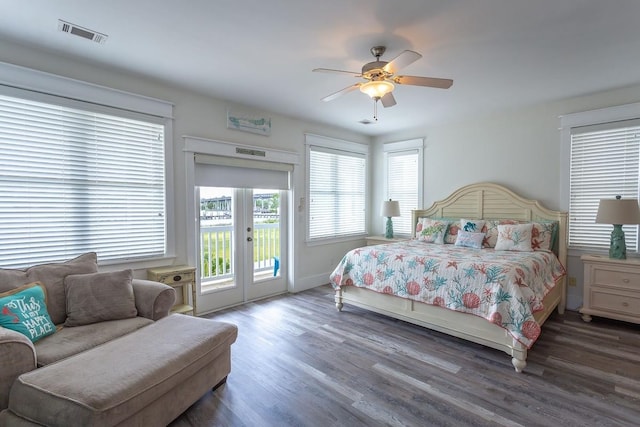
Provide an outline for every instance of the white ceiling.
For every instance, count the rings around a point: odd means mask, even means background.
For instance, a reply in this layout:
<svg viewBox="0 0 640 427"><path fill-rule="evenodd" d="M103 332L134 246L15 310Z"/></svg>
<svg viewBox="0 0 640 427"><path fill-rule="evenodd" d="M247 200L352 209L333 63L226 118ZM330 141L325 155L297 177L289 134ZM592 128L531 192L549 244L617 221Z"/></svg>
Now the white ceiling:
<svg viewBox="0 0 640 427"><path fill-rule="evenodd" d="M640 0L325 0L110 0L104 1L0 0L0 39L40 47L79 60L158 79L254 108L326 123L371 135L385 134L422 125L429 125L486 111L508 109L640 83ZM373 101L357 90L328 103L320 98L359 81L348 75L314 73L310 70L319 67L359 71L363 64L374 59L368 50L375 45L388 46L383 60L390 60L407 48L424 56L399 74L449 78L455 81L449 90L397 85L394 94L398 104L388 109L379 108L379 123L362 125L358 121L373 118ZM58 31L58 18L109 35L103 45Z"/></svg>

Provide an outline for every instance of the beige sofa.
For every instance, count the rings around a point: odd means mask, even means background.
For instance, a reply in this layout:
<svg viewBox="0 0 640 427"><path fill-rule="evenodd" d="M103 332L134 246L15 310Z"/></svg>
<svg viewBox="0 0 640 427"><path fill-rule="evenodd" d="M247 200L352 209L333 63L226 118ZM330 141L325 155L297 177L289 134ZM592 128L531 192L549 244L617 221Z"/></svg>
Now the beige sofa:
<svg viewBox="0 0 640 427"><path fill-rule="evenodd" d="M0 410L0 425L163 425L175 418L209 389L225 381L230 369L230 347L237 337L236 325L169 313L175 301L175 290L169 286L156 282L132 279L130 271L98 273L96 253L87 253L65 263L40 265L24 270L0 269L0 294L29 283L40 282L46 290L46 309L57 331L35 341L16 331L0 326Z"/></svg>

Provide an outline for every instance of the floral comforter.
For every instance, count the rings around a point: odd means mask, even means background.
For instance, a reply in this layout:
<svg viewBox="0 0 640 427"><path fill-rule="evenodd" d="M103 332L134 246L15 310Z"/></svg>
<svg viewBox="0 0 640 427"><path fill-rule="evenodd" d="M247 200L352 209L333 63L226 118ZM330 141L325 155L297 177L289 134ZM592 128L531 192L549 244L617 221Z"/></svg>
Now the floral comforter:
<svg viewBox="0 0 640 427"><path fill-rule="evenodd" d="M436 245L414 240L402 242L357 248L347 253L330 276L332 286L336 289L342 286L355 286L414 300L480 316L504 328L517 340L529 349L540 335L540 328L532 314L543 309L542 299L555 285L556 280L565 275L565 269L553 253L547 251L521 252L466 248L453 245Z"/></svg>

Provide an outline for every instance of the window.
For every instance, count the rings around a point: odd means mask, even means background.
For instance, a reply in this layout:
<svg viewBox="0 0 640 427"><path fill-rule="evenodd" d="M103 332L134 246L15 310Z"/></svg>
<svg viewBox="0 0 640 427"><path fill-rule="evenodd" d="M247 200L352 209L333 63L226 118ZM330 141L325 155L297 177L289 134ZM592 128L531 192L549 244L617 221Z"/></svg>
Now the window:
<svg viewBox="0 0 640 427"><path fill-rule="evenodd" d="M423 170L422 166L423 152L423 139L414 140L384 144L386 171L385 178L386 200L390 199L399 201L401 216L393 219L394 234L407 235L412 235L411 211L422 206L422 194Z"/></svg>
<svg viewBox="0 0 640 427"><path fill-rule="evenodd" d="M367 226L366 221L366 191L367 159L368 147L364 145L342 141L338 141L312 135L307 135L308 195L308 240L312 240L365 235Z"/></svg>
<svg viewBox="0 0 640 427"><path fill-rule="evenodd" d="M0 96L0 219L2 226L0 233L0 264L4 267L19 267L37 263L63 260L88 251L96 251L101 261L158 257L166 255L167 236L165 192L165 119L62 98L3 87ZM6 93L25 96L10 96Z"/></svg>
<svg viewBox="0 0 640 427"><path fill-rule="evenodd" d="M563 117L563 143L569 143L567 148L569 160L568 174L569 228L569 248L608 251L612 226L607 224L596 224L595 219L600 199L613 199L618 194L624 199L637 199L639 195L640 139L640 121L631 117L640 117L638 106L633 105L576 114ZM638 225L623 225L628 252L638 252Z"/></svg>

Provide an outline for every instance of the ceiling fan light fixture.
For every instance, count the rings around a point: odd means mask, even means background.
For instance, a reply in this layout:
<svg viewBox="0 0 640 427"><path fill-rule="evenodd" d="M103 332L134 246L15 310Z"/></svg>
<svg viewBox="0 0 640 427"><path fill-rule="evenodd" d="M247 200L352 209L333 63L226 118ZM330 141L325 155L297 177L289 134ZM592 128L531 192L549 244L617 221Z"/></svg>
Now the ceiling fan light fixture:
<svg viewBox="0 0 640 427"><path fill-rule="evenodd" d="M359 90L374 99L379 99L388 93L394 91L394 85L388 81L381 80L377 81L369 81L361 85Z"/></svg>

